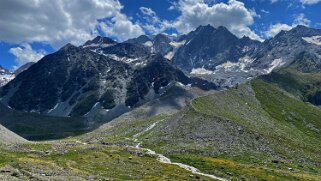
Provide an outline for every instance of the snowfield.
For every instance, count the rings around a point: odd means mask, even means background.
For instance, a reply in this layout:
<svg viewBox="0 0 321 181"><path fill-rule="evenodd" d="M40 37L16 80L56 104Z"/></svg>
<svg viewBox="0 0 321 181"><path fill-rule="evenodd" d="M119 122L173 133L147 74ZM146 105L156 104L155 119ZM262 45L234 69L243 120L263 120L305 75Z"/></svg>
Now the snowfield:
<svg viewBox="0 0 321 181"><path fill-rule="evenodd" d="M320 46L321 46L321 36L314 36L310 37L302 37L302 39L308 43L313 44Z"/></svg>

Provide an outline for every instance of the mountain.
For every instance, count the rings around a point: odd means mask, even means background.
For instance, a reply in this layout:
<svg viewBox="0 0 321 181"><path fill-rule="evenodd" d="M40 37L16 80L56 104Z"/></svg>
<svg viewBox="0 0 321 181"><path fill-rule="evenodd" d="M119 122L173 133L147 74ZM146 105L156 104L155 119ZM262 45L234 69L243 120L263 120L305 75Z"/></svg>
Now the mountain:
<svg viewBox="0 0 321 181"><path fill-rule="evenodd" d="M237 87L194 99L183 109L171 115L162 115L143 120L139 118L135 119L127 115L119 118L95 131L89 134L91 136L84 135L83 139L90 142L100 142L106 145L136 145L153 150L168 157L174 162L193 166L205 173L214 175L229 180L311 180L319 180L321 171L319 166L321 162L319 155L321 143L321 123L319 118L321 114L320 108L305 102L290 90L284 89L284 85L296 87L291 79L300 80L302 76L306 76L305 80L314 80L314 74L308 75L303 73L294 77L289 76L277 77L273 74L261 76ZM126 139L131 135L136 135L136 141ZM286 71L288 67L277 71ZM149 130L140 134L142 130ZM321 81L320 76L316 79Z"/></svg>
<svg viewBox="0 0 321 181"><path fill-rule="evenodd" d="M82 46L78 47L68 44L55 53L46 56L32 66L27 70L19 74L15 79L1 89L2 103L7 106L15 110L26 112L35 112L41 114L55 116L69 116L73 117L82 116L87 118L92 121L99 117L99 121L104 120L110 120L128 111L132 108L154 99L165 93L172 86L174 82L178 82L185 86L197 87L207 90L219 88L214 84L198 78L187 77L178 69L173 67L168 60L157 54L151 54L144 45L125 43L119 43L109 46L97 46L93 49L87 45L112 42L108 39L97 38L86 43Z"/></svg>
<svg viewBox="0 0 321 181"><path fill-rule="evenodd" d="M0 67L0 87L4 86L5 85L13 79L14 79L15 76L14 73L13 73L6 69L1 66Z"/></svg>
<svg viewBox="0 0 321 181"><path fill-rule="evenodd" d="M117 44L117 42L107 37L106 37L97 36L97 37L93 38L95 39L89 40L82 45L82 48L91 49L89 50L97 51L98 49L107 47L112 46L116 44Z"/></svg>
<svg viewBox="0 0 321 181"><path fill-rule="evenodd" d="M16 76L29 68L34 64L36 63L34 62L29 62L25 64L20 67L16 70L15 69L14 73Z"/></svg>
<svg viewBox="0 0 321 181"><path fill-rule="evenodd" d="M53 54L47 56L20 74L9 84L1 90L2 103L16 110L59 116L85 116L93 118L97 112L108 115L112 118L129 110L128 107L134 107L154 98L149 98L151 91L155 91L157 97L159 85L155 84L154 79L165 82L160 85L170 85L171 81L181 82L185 85L191 84L198 87L215 89L234 86L254 78L260 75L267 74L280 67L290 65L299 55L313 57L313 61L308 64L318 66L318 60L321 55L321 47L318 42L321 31L303 26L298 26L289 31L282 31L273 38L261 43L247 37L239 38L232 34L224 27L215 28L209 25L199 27L194 31L176 38L161 34L154 36L142 36L119 43L109 38L98 36L92 40L87 41L84 45L77 47L69 44ZM189 76L195 76L202 79L189 78ZM192 81L203 82L197 85ZM213 82L211 86L209 82Z"/></svg>
<svg viewBox="0 0 321 181"><path fill-rule="evenodd" d="M228 31L225 27L218 27L217 29L209 25L205 26L199 26L196 30L191 32L182 38L185 42L184 46L181 47L173 57L173 64L183 69L190 71L197 68L204 68L210 70L215 70L215 67L227 61L228 60L232 62L237 62L240 57L244 54L246 44L242 44L244 43L234 35ZM253 43L257 43L254 40Z"/></svg>
<svg viewBox="0 0 321 181"><path fill-rule="evenodd" d="M259 49L251 54L249 55L253 58L255 58L255 60L251 66L256 68L263 69L267 72L271 72L271 68L274 66L278 66L287 65L294 61L295 57L304 51L316 54L320 57L321 50L321 46L317 43L318 37L321 37L321 30L310 28L300 25L288 31L282 31L273 38L266 41L262 43Z"/></svg>
<svg viewBox="0 0 321 181"><path fill-rule="evenodd" d="M151 53L154 53L159 54L170 60L172 59L174 55L177 50L183 43L182 41L178 41L180 40L176 37L171 36L162 34L156 34L158 35L150 36L143 35L136 38L130 39L126 41L125 42L125 43L138 44L143 45L148 48Z"/></svg>
<svg viewBox="0 0 321 181"><path fill-rule="evenodd" d="M16 77L17 75L26 70L32 65L34 64L34 62L30 62L23 65L13 72L10 71L0 66L0 87L4 86L5 85Z"/></svg>
<svg viewBox="0 0 321 181"><path fill-rule="evenodd" d="M127 43L144 45L145 47L149 48L151 52L159 53L172 61L172 64L188 74L206 79L215 83L223 87L231 87L263 74L267 74L280 67L286 64L290 64L296 56L307 49L308 52L313 53L320 57L320 48L321 30L310 28L300 25L289 31L282 31L274 37L263 42L256 41L246 37L239 38L232 34L229 30L224 27L219 27L215 28L209 25L204 26L200 26L195 30L185 35L177 37L173 37L160 34L155 36L147 36L143 35L137 38L131 39L125 42Z"/></svg>
<svg viewBox="0 0 321 181"><path fill-rule="evenodd" d="M321 47L319 41L321 34L321 30L306 27L300 25L289 31L282 31L276 36L261 43L250 39L246 37L240 39L231 34L225 27L220 27L216 29L210 26L202 26L182 38L193 40L180 48L175 55L173 59L173 63L195 76L203 77L222 86L232 87L236 85L247 81L260 75L267 74L278 68L291 64L294 60L296 56L305 51L318 57L321 57ZM193 41L196 43L190 45ZM211 48L211 42L214 42Z"/></svg>

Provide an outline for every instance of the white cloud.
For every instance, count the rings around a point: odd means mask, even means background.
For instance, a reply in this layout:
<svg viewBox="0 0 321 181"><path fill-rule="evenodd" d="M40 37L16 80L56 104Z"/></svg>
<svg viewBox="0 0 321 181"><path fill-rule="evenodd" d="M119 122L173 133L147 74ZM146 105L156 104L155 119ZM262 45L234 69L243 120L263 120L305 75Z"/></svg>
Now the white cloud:
<svg viewBox="0 0 321 181"><path fill-rule="evenodd" d="M302 12L301 14L300 14L294 19L293 26L302 25L306 26L310 26L311 22L309 19L308 20Z"/></svg>
<svg viewBox="0 0 321 181"><path fill-rule="evenodd" d="M155 12L150 8L144 7L143 7L138 8L140 9L142 16L138 15L143 19L144 23L140 23L141 25L148 34L155 34L162 33L168 29L172 28L172 26L171 22L167 20L163 20L159 18Z"/></svg>
<svg viewBox="0 0 321 181"><path fill-rule="evenodd" d="M285 24L277 23L278 24L270 25L270 26L266 32L265 31L265 36L269 38L273 37L283 30L286 31L288 31L292 29L293 27L289 25Z"/></svg>
<svg viewBox="0 0 321 181"><path fill-rule="evenodd" d="M290 30L298 25L310 26L311 21L305 17L305 15L301 13L297 16L296 17L293 22L292 25L284 24L280 23L274 24L269 26L268 30L264 32L265 36L268 38L274 37L276 35L283 30L285 31L289 31Z"/></svg>
<svg viewBox="0 0 321 181"><path fill-rule="evenodd" d="M112 18L108 21L106 21L99 23L99 28L104 32L105 36L112 36L116 37L119 41L123 41L128 39L131 38L137 37L140 35L144 34L144 32L142 28L137 24L132 23L127 17L126 15L118 13L115 17Z"/></svg>
<svg viewBox="0 0 321 181"><path fill-rule="evenodd" d="M0 3L0 41L18 44L22 42L47 42L55 48L58 48L67 43L70 42L77 45L80 44L96 35L96 27L102 25L96 20L107 18L111 19L108 25L112 25L111 30L108 29L107 34L118 36L118 35L124 39L126 34L130 36L134 34L142 33L141 29L135 24L130 21L127 16L121 13L122 6L118 0L56 0L52 1L46 0L30 0L26 1L22 0L2 0ZM121 33L117 31L121 29Z"/></svg>
<svg viewBox="0 0 321 181"><path fill-rule="evenodd" d="M320 1L321 3L321 0L300 0L301 3L304 4L310 5L319 3Z"/></svg>
<svg viewBox="0 0 321 181"><path fill-rule="evenodd" d="M256 33L249 28L254 22L254 17L258 16L255 11L247 9L244 3L236 0L229 0L228 3L218 3L211 5L207 4L204 0L180 0L178 3L173 5L181 14L175 21L172 25L181 33L187 33L200 25L205 25L210 24L214 26L214 27L223 26L227 27L230 31L239 37L247 36L253 39L262 40Z"/></svg>
<svg viewBox="0 0 321 181"><path fill-rule="evenodd" d="M268 14L270 13L270 11L263 9L259 10L263 13Z"/></svg>
<svg viewBox="0 0 321 181"><path fill-rule="evenodd" d="M12 48L8 51L16 57L16 66L13 68L15 69L29 62L36 62L42 58L46 53L46 52L42 50L38 51L34 51L30 45L31 44L26 43L22 43L21 46L14 48Z"/></svg>

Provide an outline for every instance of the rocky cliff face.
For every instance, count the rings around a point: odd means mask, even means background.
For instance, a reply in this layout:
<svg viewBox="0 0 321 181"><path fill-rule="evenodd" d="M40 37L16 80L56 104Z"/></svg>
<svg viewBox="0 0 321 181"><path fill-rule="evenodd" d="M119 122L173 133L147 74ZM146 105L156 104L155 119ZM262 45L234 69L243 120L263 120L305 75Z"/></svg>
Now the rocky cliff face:
<svg viewBox="0 0 321 181"><path fill-rule="evenodd" d="M185 86L194 86L208 90L217 88L215 84L201 79L188 77L178 69L173 67L169 61L158 54L152 54L145 46L138 44L124 43L120 43L110 46L97 46L93 49L88 48L88 41L85 45L78 47L68 44L55 53L46 56L27 70L21 73L1 90L2 103L13 109L26 112L36 112L42 114L58 116L83 116L92 119L98 114L102 114L112 118L127 111L131 108L158 97L166 92L173 82L179 82ZM96 42L95 38L91 42Z"/></svg>

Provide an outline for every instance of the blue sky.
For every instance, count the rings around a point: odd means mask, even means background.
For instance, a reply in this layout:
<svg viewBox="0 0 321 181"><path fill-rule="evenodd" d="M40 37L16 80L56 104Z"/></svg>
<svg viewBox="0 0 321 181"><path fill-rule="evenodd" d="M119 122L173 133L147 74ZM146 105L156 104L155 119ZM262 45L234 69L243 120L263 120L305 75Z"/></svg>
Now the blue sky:
<svg viewBox="0 0 321 181"><path fill-rule="evenodd" d="M120 41L139 36L141 34L154 34L158 33L175 34L182 34L187 33L200 25L226 26L230 31L239 37L246 36L263 41L268 38L275 36L280 30L288 30L300 24L321 29L321 0L247 0L243 1L231 0L112 0L77 0L73 1L63 0L52 1L48 0L31 0L27 2L23 0L1 0L0 5L0 65L10 69L16 68L27 62L36 61L45 55L55 51L68 42L78 45L98 35L108 36Z"/></svg>

